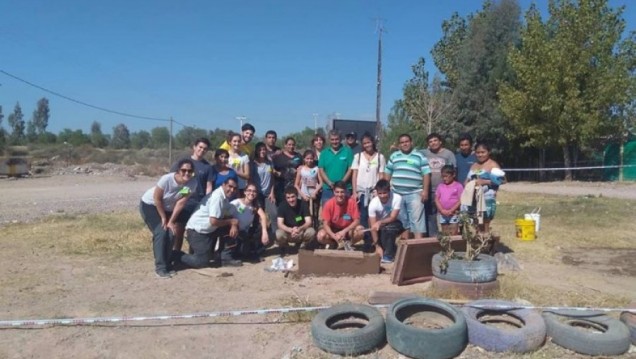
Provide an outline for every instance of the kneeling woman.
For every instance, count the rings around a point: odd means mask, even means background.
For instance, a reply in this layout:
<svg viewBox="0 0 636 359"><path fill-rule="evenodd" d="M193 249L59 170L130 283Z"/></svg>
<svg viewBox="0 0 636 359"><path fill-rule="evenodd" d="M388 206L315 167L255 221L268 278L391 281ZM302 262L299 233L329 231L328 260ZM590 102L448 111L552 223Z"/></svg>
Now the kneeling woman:
<svg viewBox="0 0 636 359"><path fill-rule="evenodd" d="M258 260L261 252L269 243L269 235L267 231L267 218L263 208L260 205L257 197L258 193L257 186L253 183L248 183L245 188L244 193L244 197L231 201L232 209L232 216L238 220L238 226L239 232L238 237L237 246L234 252L234 256L241 256L244 260L250 258ZM258 222L253 221L258 214Z"/></svg>
<svg viewBox="0 0 636 359"><path fill-rule="evenodd" d="M170 278L175 272L171 270L172 238L178 227L183 227L188 219L180 215L189 195L196 189L196 181L194 177L194 163L189 159L183 159L177 163L177 172L169 173L161 177L155 186L145 192L141 199L140 208L141 216L153 235L153 252L155 260L155 272L159 278Z"/></svg>

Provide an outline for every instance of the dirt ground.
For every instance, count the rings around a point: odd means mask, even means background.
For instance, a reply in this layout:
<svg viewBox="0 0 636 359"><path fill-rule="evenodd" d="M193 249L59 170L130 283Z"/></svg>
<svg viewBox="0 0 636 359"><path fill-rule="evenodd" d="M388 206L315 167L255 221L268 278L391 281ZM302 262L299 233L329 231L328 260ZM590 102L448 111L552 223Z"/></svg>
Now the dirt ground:
<svg viewBox="0 0 636 359"><path fill-rule="evenodd" d="M267 308L318 306L348 301L365 303L371 290L410 292L423 292L429 283L400 287L390 284L391 265L382 274L357 277L286 277L281 273L264 271L274 257L270 255L265 262L240 267L181 271L174 279L162 280L154 277L150 245L147 256L141 260L115 258L53 255L44 248L36 248L18 238L1 238L0 271L3 275L0 290L0 320L84 317L162 315ZM269 314L221 318L143 322L128 324L37 328L33 329L0 329L0 358L170 358L178 355L195 358L331 358L312 345L309 323L305 322L306 316L293 314ZM14 223L32 221L52 213L92 213L136 209L141 194L156 183L154 178L68 174L70 175L14 180L0 178L0 227ZM523 271L534 283L562 288L566 286L636 299L636 283L633 263L636 247L620 254L607 253L607 262L575 252L565 253L561 263L539 264L523 263ZM532 192L603 196L636 199L636 185L611 185L550 183L546 184L513 183L502 186L502 191ZM469 345L460 358L504 358ZM387 345L364 358L399 358L398 354ZM557 356L570 357L585 357L563 350ZM56 234L51 232L50 239L54 242Z"/></svg>

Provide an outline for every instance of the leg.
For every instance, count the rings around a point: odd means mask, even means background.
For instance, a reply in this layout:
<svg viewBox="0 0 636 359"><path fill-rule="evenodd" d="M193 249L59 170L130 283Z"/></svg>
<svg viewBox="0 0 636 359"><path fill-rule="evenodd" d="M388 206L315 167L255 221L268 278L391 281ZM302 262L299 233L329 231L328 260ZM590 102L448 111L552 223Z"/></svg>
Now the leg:
<svg viewBox="0 0 636 359"><path fill-rule="evenodd" d="M404 229L405 229L402 234L402 239L405 240L409 239L411 233L410 230L410 220L408 212L408 206L405 199L408 195L402 195L403 199L400 207L400 211L398 217L398 219L401 223Z"/></svg>
<svg viewBox="0 0 636 359"><path fill-rule="evenodd" d="M318 242L322 245L327 245L334 246L337 248L338 245L336 241L331 238L324 229L320 229L318 232L316 237Z"/></svg>
<svg viewBox="0 0 636 359"><path fill-rule="evenodd" d="M413 194L409 194L406 198L408 215L410 221L409 226L411 231L414 235L414 238L422 238L426 236L427 230L426 223L425 204L421 200L421 191Z"/></svg>
<svg viewBox="0 0 636 359"><path fill-rule="evenodd" d="M435 193L433 192L425 206L426 210L426 217L428 233L429 236L434 237L436 236L438 232L437 213L437 209L434 202L434 197Z"/></svg>
<svg viewBox="0 0 636 359"><path fill-rule="evenodd" d="M140 202L140 212L143 219L146 224L151 231L153 236L153 253L155 261L155 270L157 273L164 272L168 272L169 268L169 264L172 246L172 237L168 230L163 229L162 225L161 218L155 206Z"/></svg>
<svg viewBox="0 0 636 359"><path fill-rule="evenodd" d="M362 240L366 232L362 231L366 228L362 227L364 226L358 225L354 230L349 232L349 238L351 239L351 243L352 245Z"/></svg>
<svg viewBox="0 0 636 359"><path fill-rule="evenodd" d="M404 231L403 227L400 221L394 221L382 227L380 231L380 243L383 249L385 254L392 259L395 255L396 251L396 239L400 233Z"/></svg>
<svg viewBox="0 0 636 359"><path fill-rule="evenodd" d="M187 240L191 249L192 249L193 254L183 254L181 257L181 262L193 268L203 268L209 266L213 248L212 247L215 242L213 239L212 234L199 233L193 230L188 230Z"/></svg>
<svg viewBox="0 0 636 359"><path fill-rule="evenodd" d="M301 234L302 242L306 244L305 245L310 242L316 238L316 232L313 227L309 227Z"/></svg>

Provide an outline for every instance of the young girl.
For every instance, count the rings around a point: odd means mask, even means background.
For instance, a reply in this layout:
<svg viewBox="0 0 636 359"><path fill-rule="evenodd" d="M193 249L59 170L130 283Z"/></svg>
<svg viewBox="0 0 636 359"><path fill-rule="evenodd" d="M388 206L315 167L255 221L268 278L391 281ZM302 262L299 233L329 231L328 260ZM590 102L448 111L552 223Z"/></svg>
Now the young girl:
<svg viewBox="0 0 636 359"><path fill-rule="evenodd" d="M249 159L248 155L241 150L241 135L234 132L228 132L227 141L230 146L229 155L229 164L236 172L239 178L238 186L239 196L242 196L244 190L250 177Z"/></svg>
<svg viewBox="0 0 636 359"><path fill-rule="evenodd" d="M314 224L318 224L318 211L320 206L320 202L318 197L322 187L322 179L319 175L318 167L316 165L314 152L311 150L306 150L303 155L304 165L299 167L296 174L295 185L303 201L308 202L311 216Z"/></svg>
<svg viewBox="0 0 636 359"><path fill-rule="evenodd" d="M213 165L214 179L213 188L215 189L220 187L224 183L227 178L233 178L238 184L238 177L236 173L232 168L228 167L228 162L229 154L227 150L221 149L217 149L214 154L215 162L214 167Z"/></svg>
<svg viewBox="0 0 636 359"><path fill-rule="evenodd" d="M257 199L261 208L265 208L265 201L268 200L272 203L275 203L275 200L273 188L273 165L268 157L268 151L266 145L262 142L258 142L255 146L252 160L250 163L250 167L251 182L256 184L258 189L258 194Z"/></svg>
<svg viewBox="0 0 636 359"><path fill-rule="evenodd" d="M438 186L435 192L435 202L438 212L438 221L441 226L442 234L455 235L459 234L458 217L457 213L461 203L460 199L463 191L463 187L460 183L456 181L456 172L454 166L450 165L445 165L441 170L442 182Z"/></svg>

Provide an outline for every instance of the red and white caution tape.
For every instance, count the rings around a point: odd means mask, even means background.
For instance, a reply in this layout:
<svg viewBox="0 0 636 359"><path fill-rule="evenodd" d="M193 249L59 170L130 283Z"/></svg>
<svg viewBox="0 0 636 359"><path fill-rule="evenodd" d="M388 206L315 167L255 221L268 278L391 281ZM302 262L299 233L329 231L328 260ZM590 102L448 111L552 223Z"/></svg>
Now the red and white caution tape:
<svg viewBox="0 0 636 359"><path fill-rule="evenodd" d="M578 170L601 169L613 168L630 167L636 167L636 165L608 165L606 166L596 166L574 167L564 167L542 168L506 168L501 170L506 172L525 171L546 171L569 170Z"/></svg>

